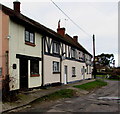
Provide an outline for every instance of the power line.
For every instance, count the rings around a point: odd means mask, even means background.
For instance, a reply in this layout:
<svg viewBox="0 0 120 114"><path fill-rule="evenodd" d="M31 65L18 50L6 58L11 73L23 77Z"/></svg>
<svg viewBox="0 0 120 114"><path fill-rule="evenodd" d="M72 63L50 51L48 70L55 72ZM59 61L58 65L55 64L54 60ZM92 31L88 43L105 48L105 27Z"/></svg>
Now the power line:
<svg viewBox="0 0 120 114"><path fill-rule="evenodd" d="M83 29L76 23L63 11L55 2L51 0L51 1L63 14L76 26L83 32L90 37L93 37Z"/></svg>

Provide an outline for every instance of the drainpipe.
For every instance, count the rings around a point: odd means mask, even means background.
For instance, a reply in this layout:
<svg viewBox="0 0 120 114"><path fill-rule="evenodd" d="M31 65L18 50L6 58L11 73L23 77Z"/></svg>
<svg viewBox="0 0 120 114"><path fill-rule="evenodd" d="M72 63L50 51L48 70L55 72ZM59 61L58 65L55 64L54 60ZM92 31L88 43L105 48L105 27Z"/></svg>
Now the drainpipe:
<svg viewBox="0 0 120 114"><path fill-rule="evenodd" d="M65 54L67 53L62 53L60 60L60 72L61 70L60 75L60 82L62 85L62 62L64 59L63 58L64 54Z"/></svg>
<svg viewBox="0 0 120 114"><path fill-rule="evenodd" d="M6 73L7 77L9 74L9 70L8 61L9 61L8 54L10 52L6 51Z"/></svg>
<svg viewBox="0 0 120 114"><path fill-rule="evenodd" d="M61 55L60 62L60 82L62 85L62 57Z"/></svg>
<svg viewBox="0 0 120 114"><path fill-rule="evenodd" d="M96 78L96 70L95 57L95 35L93 33L93 73L95 80Z"/></svg>
<svg viewBox="0 0 120 114"><path fill-rule="evenodd" d="M44 46L43 48L44 44L44 37L42 37L42 74L41 72L42 76L42 86L44 86Z"/></svg>

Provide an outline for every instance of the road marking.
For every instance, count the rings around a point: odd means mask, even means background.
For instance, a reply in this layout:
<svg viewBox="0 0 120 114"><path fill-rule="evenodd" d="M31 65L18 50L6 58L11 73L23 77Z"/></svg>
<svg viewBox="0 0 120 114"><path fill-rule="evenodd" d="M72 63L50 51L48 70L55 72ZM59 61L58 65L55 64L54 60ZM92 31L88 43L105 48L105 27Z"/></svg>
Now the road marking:
<svg viewBox="0 0 120 114"><path fill-rule="evenodd" d="M99 97L98 100L120 100L120 97Z"/></svg>

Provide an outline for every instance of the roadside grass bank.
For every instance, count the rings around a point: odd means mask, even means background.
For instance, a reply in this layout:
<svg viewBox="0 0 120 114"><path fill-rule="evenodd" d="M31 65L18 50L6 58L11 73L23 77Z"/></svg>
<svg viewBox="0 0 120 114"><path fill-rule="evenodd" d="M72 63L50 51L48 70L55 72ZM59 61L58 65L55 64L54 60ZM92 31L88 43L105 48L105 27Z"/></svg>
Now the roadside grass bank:
<svg viewBox="0 0 120 114"><path fill-rule="evenodd" d="M72 87L79 88L85 90L90 91L94 89L100 88L100 87L108 85L106 84L108 83L104 81L99 79L98 81L98 79L92 82L90 82L80 85L76 85Z"/></svg>
<svg viewBox="0 0 120 114"><path fill-rule="evenodd" d="M120 77L117 79L108 78L108 80L116 81L120 81Z"/></svg>
<svg viewBox="0 0 120 114"><path fill-rule="evenodd" d="M96 77L101 77L102 79L106 79L116 81L120 81L120 75L96 75Z"/></svg>
<svg viewBox="0 0 120 114"><path fill-rule="evenodd" d="M40 102L47 101L56 100L64 98L71 98L77 95L76 94L77 91L72 89L63 89L58 91L57 91L48 95L42 96L44 97L39 98L32 102L30 103Z"/></svg>

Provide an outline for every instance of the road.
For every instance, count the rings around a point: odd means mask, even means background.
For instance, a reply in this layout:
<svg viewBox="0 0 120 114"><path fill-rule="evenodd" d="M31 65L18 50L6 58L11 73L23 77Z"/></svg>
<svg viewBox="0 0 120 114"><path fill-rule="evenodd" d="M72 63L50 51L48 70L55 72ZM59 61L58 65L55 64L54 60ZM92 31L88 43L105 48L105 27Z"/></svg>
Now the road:
<svg viewBox="0 0 120 114"><path fill-rule="evenodd" d="M120 103L119 94L120 96L118 89L119 91L119 85L120 81L113 81L107 80L108 84L108 85L97 90L93 92L86 95L81 96L77 97L64 99L59 100L52 102L54 101L39 103L40 102L31 104L33 105L29 105L23 109L23 108L18 112L117 112L119 111L120 113L119 107Z"/></svg>

